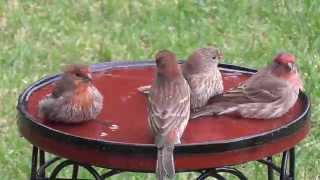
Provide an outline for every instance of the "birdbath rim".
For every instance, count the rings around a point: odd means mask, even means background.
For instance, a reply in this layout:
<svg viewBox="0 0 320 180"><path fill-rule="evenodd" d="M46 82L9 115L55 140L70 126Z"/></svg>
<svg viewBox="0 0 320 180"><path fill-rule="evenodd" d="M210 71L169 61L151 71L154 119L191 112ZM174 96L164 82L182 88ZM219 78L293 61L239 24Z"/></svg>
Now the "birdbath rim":
<svg viewBox="0 0 320 180"><path fill-rule="evenodd" d="M85 138L57 130L38 122L28 111L28 105L29 97L35 92L45 86L59 79L61 74L57 74L45 77L27 87L19 97L17 107L19 117L18 122L19 128L23 135L25 135L24 127L27 127L39 131L39 133L57 140L67 141L68 143L81 144L85 144L88 146L104 150L118 152L135 152L156 153L156 146L152 144L118 142L110 140L101 140ZM286 124L268 131L257 134L236 138L225 140L220 140L208 142L201 142L176 145L175 153L196 153L219 152L244 148L252 147L273 141L275 139L282 138L294 133L306 125L310 116L310 102L308 96L303 92L299 92L299 99L302 103L303 109L302 113L295 119ZM155 65L154 61L149 60L145 61L120 61L102 63L91 65L94 74L102 71L126 68L137 68L154 67ZM230 64L219 64L219 68L224 71L237 72L251 75L255 73L257 70ZM179 62L183 64L183 59Z"/></svg>

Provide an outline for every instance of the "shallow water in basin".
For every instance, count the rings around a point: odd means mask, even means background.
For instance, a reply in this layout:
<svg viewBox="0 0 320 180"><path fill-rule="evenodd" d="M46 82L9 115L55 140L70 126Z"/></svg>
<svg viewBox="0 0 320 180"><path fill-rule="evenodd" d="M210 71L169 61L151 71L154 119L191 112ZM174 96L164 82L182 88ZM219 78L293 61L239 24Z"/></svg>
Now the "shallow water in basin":
<svg viewBox="0 0 320 180"><path fill-rule="evenodd" d="M104 97L104 107L102 112L97 119L88 122L75 125L71 125L60 123L53 123L42 120L37 115L39 100L50 93L52 89L52 84L43 87L31 95L28 104L28 111L34 116L36 121L61 132L85 138L94 139L105 141L114 141L126 143L152 144L153 140L152 134L148 128L147 117L146 97L136 90L137 88L144 85L149 85L154 79L154 67L141 68L137 67L135 68L125 68L110 70L103 72L95 73L93 79L94 83ZM182 143L188 144L191 143L202 143L212 141L228 140L241 137L262 133L276 128L288 123L298 117L301 114L302 104L299 100L292 109L283 117L276 119L263 120L251 119L244 119L226 116L214 117L203 117L190 121L182 138ZM238 85L249 77L249 74L234 73L222 71L225 89L227 90Z"/></svg>

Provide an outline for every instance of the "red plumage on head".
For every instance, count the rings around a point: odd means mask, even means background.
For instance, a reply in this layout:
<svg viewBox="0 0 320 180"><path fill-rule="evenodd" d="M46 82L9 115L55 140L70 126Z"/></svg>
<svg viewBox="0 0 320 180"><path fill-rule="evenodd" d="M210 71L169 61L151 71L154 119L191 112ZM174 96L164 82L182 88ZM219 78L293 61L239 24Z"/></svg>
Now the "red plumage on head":
<svg viewBox="0 0 320 180"><path fill-rule="evenodd" d="M89 66L88 65L78 64L71 64L73 65L69 65L64 68L64 73L67 75L72 75L76 76L80 78L91 79L91 70Z"/></svg>
<svg viewBox="0 0 320 180"><path fill-rule="evenodd" d="M279 53L274 59L273 61L281 64L295 63L296 59L296 58L293 54L287 53Z"/></svg>
<svg viewBox="0 0 320 180"><path fill-rule="evenodd" d="M276 66L272 66L273 68L273 75L275 75L289 82L294 86L299 88L300 90L304 90L303 86L303 82L300 77L298 70L297 72L296 58L293 54L287 53L280 53L272 60L277 63L279 64ZM291 68L290 69L286 68L288 69L282 68L285 67L280 65L284 65ZM291 64L290 66L288 65Z"/></svg>

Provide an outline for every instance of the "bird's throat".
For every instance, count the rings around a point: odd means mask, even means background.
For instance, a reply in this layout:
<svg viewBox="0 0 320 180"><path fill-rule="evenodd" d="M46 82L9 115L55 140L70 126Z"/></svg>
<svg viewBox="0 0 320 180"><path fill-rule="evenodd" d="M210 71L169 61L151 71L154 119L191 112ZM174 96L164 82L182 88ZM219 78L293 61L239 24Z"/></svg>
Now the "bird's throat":
<svg viewBox="0 0 320 180"><path fill-rule="evenodd" d="M304 88L303 81L302 81L300 76L299 73L296 72L292 73L293 72L287 73L283 73L275 71L276 72L273 72L274 75L288 82L296 88L301 89L299 90L304 91Z"/></svg>
<svg viewBox="0 0 320 180"><path fill-rule="evenodd" d="M88 85L82 85L77 88L73 97L72 100L73 103L81 106L82 107L88 107L88 108L92 105L93 99L91 89L92 88Z"/></svg>

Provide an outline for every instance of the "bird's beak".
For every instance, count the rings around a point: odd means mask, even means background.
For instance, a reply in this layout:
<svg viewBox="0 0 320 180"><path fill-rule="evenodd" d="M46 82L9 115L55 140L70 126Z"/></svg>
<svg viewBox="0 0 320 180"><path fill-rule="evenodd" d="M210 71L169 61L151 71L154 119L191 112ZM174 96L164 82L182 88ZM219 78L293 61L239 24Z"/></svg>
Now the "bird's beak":
<svg viewBox="0 0 320 180"><path fill-rule="evenodd" d="M89 79L92 79L92 75L90 74L87 75Z"/></svg>
<svg viewBox="0 0 320 180"><path fill-rule="evenodd" d="M91 74L87 74L86 78L85 76L85 81L91 82L92 80L92 75Z"/></svg>
<svg viewBox="0 0 320 180"><path fill-rule="evenodd" d="M293 63L288 63L288 67L290 68L290 71L293 71L295 68Z"/></svg>
<svg viewBox="0 0 320 180"><path fill-rule="evenodd" d="M220 61L224 59L224 54L223 53L219 53L218 57L219 55L219 59Z"/></svg>

